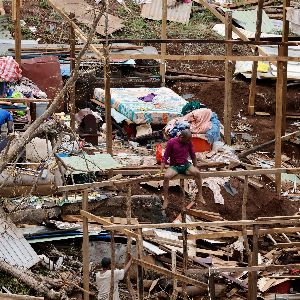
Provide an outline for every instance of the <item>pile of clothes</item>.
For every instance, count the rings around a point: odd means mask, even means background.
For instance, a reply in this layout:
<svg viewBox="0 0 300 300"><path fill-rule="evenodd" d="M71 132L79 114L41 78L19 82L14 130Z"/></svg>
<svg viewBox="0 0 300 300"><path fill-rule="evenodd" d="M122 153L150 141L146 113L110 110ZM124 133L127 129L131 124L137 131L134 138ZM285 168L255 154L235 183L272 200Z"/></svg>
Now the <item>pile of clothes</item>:
<svg viewBox="0 0 300 300"><path fill-rule="evenodd" d="M166 125L165 130L166 134L172 137L177 136L182 130L186 129L190 129L193 135L201 134L205 134L207 140L211 145L215 142L220 140L220 122L216 113L212 112L212 110L208 108L204 105L199 102L190 102L183 107L182 112L183 117L179 117L172 120Z"/></svg>

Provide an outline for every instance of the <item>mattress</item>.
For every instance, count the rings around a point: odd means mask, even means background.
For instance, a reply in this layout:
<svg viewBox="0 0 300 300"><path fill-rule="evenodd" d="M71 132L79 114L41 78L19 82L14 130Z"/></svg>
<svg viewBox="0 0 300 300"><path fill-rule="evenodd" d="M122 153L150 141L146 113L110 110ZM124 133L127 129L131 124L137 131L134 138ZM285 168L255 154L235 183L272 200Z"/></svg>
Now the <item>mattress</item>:
<svg viewBox="0 0 300 300"><path fill-rule="evenodd" d="M169 88L162 87L160 88L111 88L111 103L112 107L136 124L142 124L146 123L151 124L167 124L172 119L181 115L182 107L188 102ZM104 103L104 90L100 88L96 88L94 91L94 98L103 103ZM146 102L138 98L144 97L152 93L155 95L151 102Z"/></svg>

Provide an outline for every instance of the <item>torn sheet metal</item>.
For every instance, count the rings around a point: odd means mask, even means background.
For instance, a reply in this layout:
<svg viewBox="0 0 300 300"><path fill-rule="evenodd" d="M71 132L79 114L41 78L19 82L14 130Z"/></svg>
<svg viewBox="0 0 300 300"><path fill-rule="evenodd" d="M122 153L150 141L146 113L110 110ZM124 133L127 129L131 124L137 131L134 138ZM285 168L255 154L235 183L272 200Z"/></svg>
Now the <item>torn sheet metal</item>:
<svg viewBox="0 0 300 300"><path fill-rule="evenodd" d="M74 13L76 18L79 22L84 24L89 27L93 26L93 21L95 17L95 8L91 5L89 5L86 1L82 0L51 0L50 4L54 5L58 8L63 11L68 15L70 15L70 13ZM123 20L118 17L108 14L108 34L112 34L114 32L124 27ZM97 27L96 32L104 36L105 34L105 16L103 15L100 20Z"/></svg>
<svg viewBox="0 0 300 300"><path fill-rule="evenodd" d="M76 156L62 157L58 155L59 159L62 161L64 166L67 167L68 171L73 174L77 174L89 172L96 172L98 171L111 169L120 168L121 166L119 163L108 154L99 154L91 155L83 154L80 156Z"/></svg>
<svg viewBox="0 0 300 300"><path fill-rule="evenodd" d="M290 30L294 33L298 35L300 35L300 9L295 9L291 7L287 7L287 15L286 17L289 22L290 20Z"/></svg>
<svg viewBox="0 0 300 300"><path fill-rule="evenodd" d="M19 230L5 213L1 207L0 209L0 258L11 265L16 266L20 268L28 269L40 261L39 257L30 245L25 239Z"/></svg>
<svg viewBox="0 0 300 300"><path fill-rule="evenodd" d="M192 1L188 3L183 3L177 4L176 1L172 0L168 0L167 20L180 23L186 24L189 22L191 11L192 5ZM142 6L142 9L141 16L145 18L156 20L162 20L162 1L160 0L152 0L151 3L147 3Z"/></svg>
<svg viewBox="0 0 300 300"><path fill-rule="evenodd" d="M257 31L256 30L257 9L253 10L231 10L224 8L222 9L225 11L231 11L233 20L246 30L253 32ZM261 31L264 33L272 33L274 29L273 23L265 12L266 11L262 10L262 22Z"/></svg>

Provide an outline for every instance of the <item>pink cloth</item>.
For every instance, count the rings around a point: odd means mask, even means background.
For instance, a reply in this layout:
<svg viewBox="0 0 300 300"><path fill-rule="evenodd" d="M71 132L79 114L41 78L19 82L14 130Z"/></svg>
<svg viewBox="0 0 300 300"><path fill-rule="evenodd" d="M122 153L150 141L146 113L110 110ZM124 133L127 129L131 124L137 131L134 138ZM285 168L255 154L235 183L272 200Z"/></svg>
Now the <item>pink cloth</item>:
<svg viewBox="0 0 300 300"><path fill-rule="evenodd" d="M212 126L211 120L212 112L210 109L204 108L200 108L202 109L197 109L191 112L184 116L184 120L188 121L191 125L190 124L190 129L192 133L206 133Z"/></svg>
<svg viewBox="0 0 300 300"><path fill-rule="evenodd" d="M22 76L21 74L22 72L20 68L18 63L10 56L6 57L0 57L0 81L10 82L14 82L19 80Z"/></svg>

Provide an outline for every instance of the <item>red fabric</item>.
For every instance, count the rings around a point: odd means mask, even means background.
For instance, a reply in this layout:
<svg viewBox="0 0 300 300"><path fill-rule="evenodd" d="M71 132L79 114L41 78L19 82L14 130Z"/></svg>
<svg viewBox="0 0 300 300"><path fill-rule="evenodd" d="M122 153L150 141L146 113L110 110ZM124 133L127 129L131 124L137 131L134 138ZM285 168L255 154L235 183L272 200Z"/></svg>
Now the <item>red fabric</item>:
<svg viewBox="0 0 300 300"><path fill-rule="evenodd" d="M22 72L20 68L18 63L10 56L6 57L0 57L0 81L10 82L14 82L19 80L22 76Z"/></svg>

